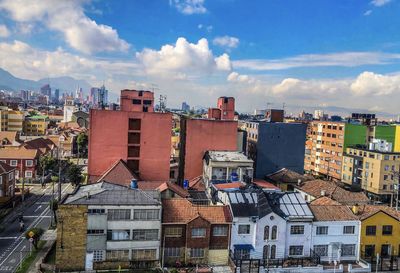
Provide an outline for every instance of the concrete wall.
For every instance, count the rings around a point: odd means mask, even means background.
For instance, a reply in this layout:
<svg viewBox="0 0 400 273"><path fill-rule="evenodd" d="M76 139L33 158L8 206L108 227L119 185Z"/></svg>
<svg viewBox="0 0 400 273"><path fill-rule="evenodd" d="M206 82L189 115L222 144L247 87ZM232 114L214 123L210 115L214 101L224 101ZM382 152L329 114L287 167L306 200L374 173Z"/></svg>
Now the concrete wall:
<svg viewBox="0 0 400 273"><path fill-rule="evenodd" d="M137 119L141 119L140 140L140 148L139 163L139 174L141 179L146 180L169 180L169 176L171 140L172 115L168 113L145 113L120 111L98 110L91 109L90 115L89 154L89 160L88 171L90 176L100 176L114 164L118 160L122 158L125 162L128 158L128 124L130 118Z"/></svg>
<svg viewBox="0 0 400 273"><path fill-rule="evenodd" d="M182 168L179 173L179 181L183 181L183 179L191 179L201 175L203 166L202 161L204 154L207 150L216 150L237 151L237 121L204 120L202 119L182 119L181 129L186 131L181 134L181 146L180 157L180 168Z"/></svg>
<svg viewBox="0 0 400 273"><path fill-rule="evenodd" d="M290 246L301 245L303 246L303 256L308 256L310 255L312 231L312 222L298 222L292 221L294 222L287 222L286 235L286 251L285 249L286 256L289 256L289 250ZM294 235L295 234L290 234L291 226L293 226L294 225L304 225L304 234Z"/></svg>
<svg viewBox="0 0 400 273"><path fill-rule="evenodd" d="M258 131L257 152L255 167L255 177L263 179L266 175L277 171L284 168L303 174L304 170L305 140L306 142L306 124L294 123L274 123L260 122Z"/></svg>

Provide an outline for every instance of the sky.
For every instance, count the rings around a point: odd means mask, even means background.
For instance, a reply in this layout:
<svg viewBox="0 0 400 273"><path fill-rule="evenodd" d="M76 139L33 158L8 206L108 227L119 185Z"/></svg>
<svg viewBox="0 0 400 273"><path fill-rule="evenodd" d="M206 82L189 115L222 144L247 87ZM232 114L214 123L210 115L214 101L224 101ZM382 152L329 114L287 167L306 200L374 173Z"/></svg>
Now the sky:
<svg viewBox="0 0 400 273"><path fill-rule="evenodd" d="M0 0L0 67L19 77L35 80L48 77L69 76L87 81L94 86L99 86L104 82L106 86L116 97L122 88L155 90L156 95L166 95L168 107L179 107L183 101L195 107L215 106L218 96L232 96L236 98L236 108L241 112L250 112L255 109L280 108L284 104L289 108L338 106L390 113L394 115L400 114L400 0L310 0L306 1L290 0L116 0L110 1L90 0Z"/></svg>

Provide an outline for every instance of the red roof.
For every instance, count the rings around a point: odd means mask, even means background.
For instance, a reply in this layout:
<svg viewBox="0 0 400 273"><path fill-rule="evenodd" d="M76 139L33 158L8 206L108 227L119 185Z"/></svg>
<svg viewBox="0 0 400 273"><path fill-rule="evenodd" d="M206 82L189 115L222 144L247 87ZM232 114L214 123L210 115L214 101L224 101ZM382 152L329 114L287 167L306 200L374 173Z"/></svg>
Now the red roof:
<svg viewBox="0 0 400 273"><path fill-rule="evenodd" d="M168 181L139 181L138 184L138 188L144 190L157 190L160 192L162 192L168 189L172 191L178 195L183 198L189 197L190 195L188 191L184 189L180 186L172 182Z"/></svg>
<svg viewBox="0 0 400 273"><path fill-rule="evenodd" d="M233 182L231 183L225 183L217 184L213 184L215 188L219 190L225 189L238 188L246 186L241 182Z"/></svg>
<svg viewBox="0 0 400 273"><path fill-rule="evenodd" d="M11 167L11 166L5 163L0 161L0 170L1 174L6 173L8 173L16 169L14 168L16 167Z"/></svg>
<svg viewBox="0 0 400 273"><path fill-rule="evenodd" d="M192 204L189 200L181 198L176 198L170 199L163 200L163 223L177 223L186 224L199 217L201 217L206 220L212 224L232 223L232 217L228 206L214 205L216 206L206 206L196 205Z"/></svg>
<svg viewBox="0 0 400 273"><path fill-rule="evenodd" d="M113 164L96 182L106 181L106 182L127 186L129 186L132 179L136 179L137 181L137 176L131 172L127 165L126 164L122 159L120 159Z"/></svg>
<svg viewBox="0 0 400 273"><path fill-rule="evenodd" d="M205 186L203 180L202 175L199 176L194 178L189 181L189 187L191 190L204 191L205 191Z"/></svg>
<svg viewBox="0 0 400 273"><path fill-rule="evenodd" d="M253 183L262 188L274 190L280 190L280 188L271 183L266 181L262 179L254 179Z"/></svg>

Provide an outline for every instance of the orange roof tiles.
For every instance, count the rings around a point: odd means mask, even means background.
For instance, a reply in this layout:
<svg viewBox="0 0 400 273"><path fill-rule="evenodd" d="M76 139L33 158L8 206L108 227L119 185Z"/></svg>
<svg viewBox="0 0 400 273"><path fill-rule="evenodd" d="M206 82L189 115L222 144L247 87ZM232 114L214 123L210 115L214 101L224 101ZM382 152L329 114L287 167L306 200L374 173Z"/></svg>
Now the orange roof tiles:
<svg viewBox="0 0 400 273"><path fill-rule="evenodd" d="M35 149L27 149L26 147L20 146L18 147L6 147L0 148L0 158L3 159L34 159L38 156L39 152L39 150Z"/></svg>
<svg viewBox="0 0 400 273"><path fill-rule="evenodd" d="M192 204L189 200L185 199L177 198L179 199L171 199L163 200L163 223L180 223L185 224L199 217L203 218L212 224L224 223L228 223L232 222L232 217L228 206L204 206L196 205Z"/></svg>
<svg viewBox="0 0 400 273"><path fill-rule="evenodd" d="M345 221L358 220L358 216L354 215L350 208L345 205L341 205L341 204L329 198L324 196L317 199L310 203L310 208L316 221Z"/></svg>
<svg viewBox="0 0 400 273"><path fill-rule="evenodd" d="M400 212L399 212L394 209L387 206L379 205L361 205L363 206L359 206L357 215L361 221L368 218L381 211L387 214L400 221Z"/></svg>
<svg viewBox="0 0 400 273"><path fill-rule="evenodd" d="M132 173L124 161L120 159L115 162L97 181L98 182L105 181L116 184L127 186L129 186L132 179L138 179L137 176Z"/></svg>
<svg viewBox="0 0 400 273"><path fill-rule="evenodd" d="M262 179L254 179L253 183L257 185L262 188L269 189L279 190L279 187L276 186L271 183L266 181Z"/></svg>

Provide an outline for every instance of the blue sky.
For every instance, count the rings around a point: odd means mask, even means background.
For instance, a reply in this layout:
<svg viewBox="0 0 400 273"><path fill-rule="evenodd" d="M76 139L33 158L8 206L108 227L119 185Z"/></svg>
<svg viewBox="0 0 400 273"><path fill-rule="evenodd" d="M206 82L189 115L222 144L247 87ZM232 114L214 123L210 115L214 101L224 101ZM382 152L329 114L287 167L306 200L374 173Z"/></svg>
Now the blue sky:
<svg viewBox="0 0 400 273"><path fill-rule="evenodd" d="M266 102L291 105L294 111L298 107L340 106L399 114L400 82L400 0L299 1L267 0L148 0L123 1L77 0L68 1L57 0L0 0L0 66L17 76L31 79L67 75L86 80L93 85L98 85L104 80L111 91L117 94L121 88L149 88L157 84L159 92L167 95L169 106L178 106L183 100L194 106L208 106L215 103L217 97L221 95L236 96L238 110L245 111L266 107Z"/></svg>

